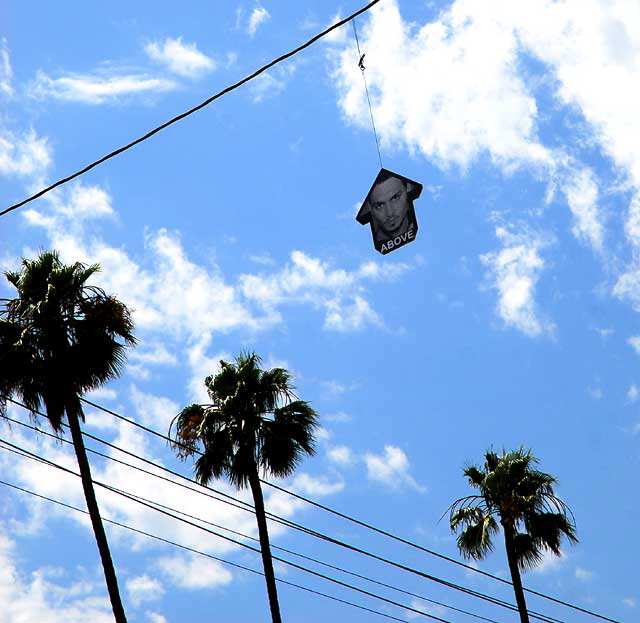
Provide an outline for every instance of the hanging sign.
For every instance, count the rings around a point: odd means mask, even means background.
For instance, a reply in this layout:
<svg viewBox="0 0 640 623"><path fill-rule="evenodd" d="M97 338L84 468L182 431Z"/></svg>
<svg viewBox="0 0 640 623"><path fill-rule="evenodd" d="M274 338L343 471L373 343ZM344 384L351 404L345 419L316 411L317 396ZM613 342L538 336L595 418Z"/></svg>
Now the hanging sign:
<svg viewBox="0 0 640 623"><path fill-rule="evenodd" d="M418 229L413 203L420 195L423 189L422 185L398 174L382 168L378 174L369 192L356 217L357 221L363 225L370 224L374 246L380 253L385 254L415 240Z"/></svg>

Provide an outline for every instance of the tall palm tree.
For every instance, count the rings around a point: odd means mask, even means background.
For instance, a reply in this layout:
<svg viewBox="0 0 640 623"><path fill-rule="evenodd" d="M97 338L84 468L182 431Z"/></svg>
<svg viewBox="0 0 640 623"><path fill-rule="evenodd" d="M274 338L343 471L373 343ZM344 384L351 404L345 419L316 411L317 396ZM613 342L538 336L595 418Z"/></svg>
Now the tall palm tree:
<svg viewBox="0 0 640 623"><path fill-rule="evenodd" d="M560 543L563 535L572 543L577 543L573 514L564 502L554 494L553 485L557 483L555 477L534 468L539 462L532 452L521 447L517 450L498 454L490 450L485 453L484 467L469 466L463 471L470 485L479 490L479 494L459 498L449 507L451 531L462 529L456 540L460 551L467 559L480 560L493 550L492 536L498 532L500 523L503 531L507 558L521 623L529 622L520 572L536 566L542 559L547 550L560 557Z"/></svg>
<svg viewBox="0 0 640 623"><path fill-rule="evenodd" d="M205 486L213 478L225 476L238 488L249 486L253 497L263 564L271 613L273 623L281 623L281 618L269 541L260 476L260 472L278 477L285 477L292 474L304 454L314 454L313 430L316 425L317 415L307 402L299 400L294 395L289 373L283 368L260 370L261 359L254 353L242 353L232 364L221 360L219 373L204 380L212 404L205 405L192 404L181 411L174 420L176 426L175 447L181 457L199 455L195 463L196 479Z"/></svg>
<svg viewBox="0 0 640 623"><path fill-rule="evenodd" d="M43 252L33 261L23 259L21 271L4 273L18 292L17 298L0 300L0 413L4 414L5 405L1 398L16 394L33 413L40 411L43 404L49 422L56 432L61 433L65 414L70 429L84 493L103 567L114 616L117 623L126 623L115 572L93 487L90 468L83 441L80 423L84 418L80 397L85 393L118 376L124 361L125 348L134 344L133 327L129 311L125 305L99 288L87 285L88 279L100 269L98 265L86 266L80 263L64 265L56 252Z"/></svg>

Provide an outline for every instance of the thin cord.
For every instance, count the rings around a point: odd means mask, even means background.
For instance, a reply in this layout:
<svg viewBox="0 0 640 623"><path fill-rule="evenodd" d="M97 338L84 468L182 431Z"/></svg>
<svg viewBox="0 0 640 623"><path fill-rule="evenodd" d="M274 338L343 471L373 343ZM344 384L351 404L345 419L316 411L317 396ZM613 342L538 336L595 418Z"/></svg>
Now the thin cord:
<svg viewBox="0 0 640 623"><path fill-rule="evenodd" d="M417 614L443 623L452 623L446 619L433 615L366 590L336 579L277 556L272 556L273 560L281 562L287 565L338 585ZM157 507L115 487L93 479L94 484L111 491L123 497L187 525L191 526L259 554L261 550L204 527L198 524L175 515L170 512ZM62 471L79 477L78 473L0 438L1 442L27 455L37 461L43 462Z"/></svg>
<svg viewBox="0 0 640 623"><path fill-rule="evenodd" d="M70 175L41 190L33 195L11 206L0 212L0 217L42 196L55 188L64 184L76 178L108 160L144 141L171 125L185 118L208 105L219 98L243 85L277 64L293 56L311 45L332 31L340 27L366 11L381 0L372 0L371 2L348 17L339 21L310 39L305 43L291 51L280 56L239 81L225 88L196 106L176 116L122 147L117 149Z"/></svg>
<svg viewBox="0 0 640 623"><path fill-rule="evenodd" d="M471 566L442 554L419 545L367 523L333 509L320 503L300 495L273 483L261 479L262 483L266 485L355 524L419 550L464 568L468 570L493 579L501 583L512 586L512 582ZM167 441L181 445L179 441L175 440L124 416L86 399L82 398L81 401L100 410ZM621 623L616 620L532 589L522 587L527 592L550 601L570 608L611 623ZM16 404L26 408L21 404L9 399ZM303 527L303 531L309 531ZM315 537L320 533L314 533Z"/></svg>
<svg viewBox="0 0 640 623"><path fill-rule="evenodd" d="M113 520L101 518L106 522L124 529L128 530L173 546L217 561L257 575L264 576L264 573L259 571L178 543L153 534ZM409 621L330 595L293 582L281 579L276 576L275 580L282 584L294 587L319 596L375 614L386 618L404 623L409 623ZM79 508L49 497L41 495L32 491L2 480L0 480L0 484L7 486L19 491L61 506L88 515L88 511Z"/></svg>
<svg viewBox="0 0 640 623"><path fill-rule="evenodd" d="M378 137L375 125L373 113L368 88L365 73L365 67L363 63L364 57L365 55L361 53L357 31L355 18L354 17L352 24L356 42L359 59L358 65L361 70L370 114L371 122L375 139L376 147L381 169L384 168L382 162L382 161Z"/></svg>
<svg viewBox="0 0 640 623"><path fill-rule="evenodd" d="M511 610L517 611L517 607L505 601L431 575L372 553L334 538L315 531L290 521L281 519L271 513L267 513L271 518L290 527L344 548L366 556L443 585L500 606L505 607ZM181 477L191 482L195 481L161 466L157 465L145 458L141 457L92 435L83 432L84 435L137 458L152 465ZM547 615L543 615L533 610L528 610L532 617L547 622L552 621L561 623L560 619L555 619ZM34 430L38 430L31 426L17 420L9 419L23 426ZM108 458L117 462L122 462L107 456L90 449L88 451ZM24 408L27 408L20 403L9 398L8 400ZM164 478L158 475L144 470L140 470L160 478ZM53 434L40 431L51 437L60 438ZM95 481L100 486L111 487ZM49 460L41 459L49 464L52 464ZM62 439L63 442L71 444L68 440ZM134 466L129 466L135 469L141 469ZM19 448L13 444L9 444L13 447ZM203 494L207 495L205 492L197 491ZM123 416L118 416L128 421ZM183 486L173 481L168 481ZM65 468L59 468L70 472ZM219 501L227 502L224 499ZM219 535L223 538L229 538ZM161 436L158 432L157 435Z"/></svg>

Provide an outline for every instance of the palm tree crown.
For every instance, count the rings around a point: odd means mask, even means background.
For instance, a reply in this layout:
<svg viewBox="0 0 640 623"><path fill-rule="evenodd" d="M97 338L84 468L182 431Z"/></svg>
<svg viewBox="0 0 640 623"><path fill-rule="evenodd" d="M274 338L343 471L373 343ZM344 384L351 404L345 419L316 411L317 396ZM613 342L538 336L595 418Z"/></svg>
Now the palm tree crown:
<svg viewBox="0 0 640 623"><path fill-rule="evenodd" d="M546 550L561 556L560 544L563 534L572 543L577 542L573 515L564 502L555 495L553 485L557 483L554 477L535 468L538 461L530 451L522 448L499 455L491 450L486 451L484 468L470 466L463 471L471 486L479 490L479 494L458 499L450 507L450 526L453 532L462 529L457 539L458 548L466 558L481 559L493 549L492 537L502 526L508 563L521 623L529 623L529 619L520 572L534 566L541 561Z"/></svg>
<svg viewBox="0 0 640 623"><path fill-rule="evenodd" d="M21 271L4 273L18 292L17 298L0 300L0 416L5 414L7 396L17 395L32 413L38 413L44 403L47 418L56 432L61 433L65 413L70 430L88 510L101 559L115 620L119 623L127 623L119 591L114 567L94 491L90 468L79 422L85 418L79 396L118 376L124 361L124 350L135 343L130 313L125 305L99 288L87 285L87 280L100 269L98 265L86 266L80 263L64 265L56 252L43 252L35 261L23 260Z"/></svg>
<svg viewBox="0 0 640 623"><path fill-rule="evenodd" d="M313 429L316 425L317 414L307 402L295 398L289 373L283 368L259 369L260 358L254 353L238 355L234 363L220 361L220 371L214 376L206 376L205 383L211 401L210 405L193 404L185 408L175 419L178 451L182 456L200 454L195 466L198 480L205 485L212 479L226 476L238 489L247 486L251 475L256 468L277 477L285 477L293 473L304 454L314 455Z"/></svg>
<svg viewBox="0 0 640 623"><path fill-rule="evenodd" d="M220 361L220 371L214 376L206 377L205 384L211 401L209 405L193 404L183 409L175 418L176 430L175 448L182 457L199 454L195 464L196 479L205 486L211 479L226 476L238 488L249 486L253 497L265 578L273 623L282 623L268 533L268 529L259 473L269 473L277 477L286 477L292 473L304 454L314 454L313 430L316 425L317 415L307 402L299 400L294 395L289 373L280 367L261 371L259 357L254 353L243 353L232 363Z"/></svg>
<svg viewBox="0 0 640 623"><path fill-rule="evenodd" d="M48 419L55 430L60 432L65 409L70 407L72 395L80 395L97 387L118 376L124 361L124 349L136 343L132 333L133 326L129 312L125 305L99 288L87 285L87 280L100 269L98 265L86 266L80 263L64 265L56 252L45 252L33 261L23 260L21 272L5 272L8 281L19 291L16 299L4 299L0 314L0 394L7 395L11 393L18 395L29 409L36 413L44 402Z"/></svg>
<svg viewBox="0 0 640 623"><path fill-rule="evenodd" d="M533 455L531 450L520 449L499 455L490 450L485 455L484 467L469 466L464 471L470 485L479 490L479 495L466 496L455 501L450 508L450 526L453 531L463 528L457 539L458 547L466 558L481 559L493 549L492 535L498 532L498 522L513 535L513 541L518 567L523 570L533 567L541 561L546 550L561 556L560 544L563 534L572 544L577 542L573 515L565 503L554 494L553 485L557 483L555 477L534 468L539 461Z"/></svg>

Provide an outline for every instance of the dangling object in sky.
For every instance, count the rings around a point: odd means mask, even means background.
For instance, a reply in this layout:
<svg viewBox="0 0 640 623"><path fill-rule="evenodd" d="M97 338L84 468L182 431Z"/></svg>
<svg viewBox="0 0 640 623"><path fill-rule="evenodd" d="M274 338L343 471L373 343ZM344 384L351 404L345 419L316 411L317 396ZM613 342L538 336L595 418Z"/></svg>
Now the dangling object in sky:
<svg viewBox="0 0 640 623"><path fill-rule="evenodd" d="M421 194L423 185L386 169L382 168L378 174L369 192L356 217L357 221L363 225L370 223L374 246L380 253L385 254L415 240L418 229L413 203Z"/></svg>

